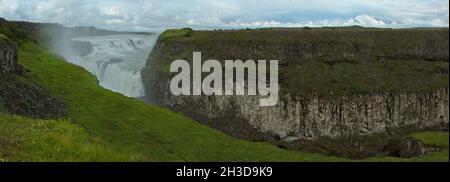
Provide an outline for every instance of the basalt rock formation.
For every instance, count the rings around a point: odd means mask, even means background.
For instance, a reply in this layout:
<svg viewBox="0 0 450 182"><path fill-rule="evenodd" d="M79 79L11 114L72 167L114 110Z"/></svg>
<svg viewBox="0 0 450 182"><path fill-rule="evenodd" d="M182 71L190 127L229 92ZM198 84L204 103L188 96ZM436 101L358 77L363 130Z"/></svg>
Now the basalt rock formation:
<svg viewBox="0 0 450 182"><path fill-rule="evenodd" d="M447 28L439 29L403 29L323 28L321 29L274 29L227 31L194 31L185 29L167 31L161 35L157 44L149 57L147 65L142 74L148 100L183 113L203 123L236 137L253 140L265 140L267 136L286 141L293 141L299 139L317 139L321 137L335 138L356 135L369 135L383 132L396 128L413 128L422 129L431 128L448 129L449 116L448 61L448 45L449 33ZM170 81L173 75L169 70L171 62L177 59L192 61L192 51L201 51L203 56L202 61L213 59L220 60L280 60L280 100L275 107L259 107L259 96L173 96L170 92Z"/></svg>
<svg viewBox="0 0 450 182"><path fill-rule="evenodd" d="M5 75L9 73L17 72L19 68L17 64L18 55L17 54L17 47L11 42L6 40L2 41L0 39L0 77Z"/></svg>

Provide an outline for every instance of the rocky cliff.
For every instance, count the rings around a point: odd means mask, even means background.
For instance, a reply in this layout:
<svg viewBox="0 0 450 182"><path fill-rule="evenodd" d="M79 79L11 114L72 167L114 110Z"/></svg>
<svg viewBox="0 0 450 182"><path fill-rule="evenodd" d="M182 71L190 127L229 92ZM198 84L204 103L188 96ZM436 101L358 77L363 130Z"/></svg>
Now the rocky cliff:
<svg viewBox="0 0 450 182"><path fill-rule="evenodd" d="M7 74L7 73L16 72L18 68L17 61L17 53L18 53L16 45L15 44L11 42L6 40L6 37L4 41L0 40L0 76L3 76ZM0 36L2 36L1 33Z"/></svg>
<svg viewBox="0 0 450 182"><path fill-rule="evenodd" d="M397 128L411 127L421 129L433 127L448 128L449 115L448 108L449 103L448 80L448 29L413 29L401 30L381 29L326 28L322 29L278 29L227 31L195 31L185 30L178 32L172 30L162 34L142 73L148 99L155 103L166 106L186 114L199 121L237 137L254 140L264 139L267 135L284 140L315 139L322 137L338 137L354 135L368 135L382 132ZM169 82L173 75L169 73L169 64L176 59L192 60L192 51L201 51L203 59L232 60L240 59L267 60L276 59L280 61L280 82L281 94L279 103L273 107L259 107L259 98L250 96L174 96L170 93Z"/></svg>
<svg viewBox="0 0 450 182"><path fill-rule="evenodd" d="M56 98L47 90L27 78L23 74L23 68L19 65L18 54L18 47L15 45L19 44L13 40L9 40L6 36L0 34L0 107L5 108L8 113L36 118L52 119L63 118L67 116L66 106L63 102Z"/></svg>

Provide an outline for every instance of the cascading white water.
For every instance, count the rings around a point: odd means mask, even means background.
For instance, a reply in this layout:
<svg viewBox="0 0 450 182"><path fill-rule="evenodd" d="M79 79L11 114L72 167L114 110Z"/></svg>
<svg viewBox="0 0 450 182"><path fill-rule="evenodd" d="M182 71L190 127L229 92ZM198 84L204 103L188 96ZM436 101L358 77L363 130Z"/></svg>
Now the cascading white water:
<svg viewBox="0 0 450 182"><path fill-rule="evenodd" d="M110 35L106 36L80 37L72 39L74 41L91 43L93 51L85 56L71 56L67 58L69 62L83 67L95 75L96 75L100 85L103 87L130 97L141 97L145 95L142 81L140 71L145 66L147 57L155 44L157 40L157 35Z"/></svg>

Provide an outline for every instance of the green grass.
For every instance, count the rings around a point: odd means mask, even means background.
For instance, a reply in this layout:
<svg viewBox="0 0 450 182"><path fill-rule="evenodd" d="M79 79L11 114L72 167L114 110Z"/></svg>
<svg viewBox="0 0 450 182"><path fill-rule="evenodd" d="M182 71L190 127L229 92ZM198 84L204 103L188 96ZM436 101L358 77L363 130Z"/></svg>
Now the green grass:
<svg viewBox="0 0 450 182"><path fill-rule="evenodd" d="M0 42L2 42L8 40L8 39L5 35L1 34L0 35Z"/></svg>
<svg viewBox="0 0 450 182"><path fill-rule="evenodd" d="M7 37L9 40L13 40L19 45L27 41L32 40L32 37L29 31L24 30L20 28L16 25L12 23L6 21L2 21L4 20L0 18L0 34L3 34L3 38L0 35L0 40Z"/></svg>
<svg viewBox="0 0 450 182"><path fill-rule="evenodd" d="M284 150L270 144L249 142L235 139L200 124L184 116L162 108L150 106L142 102L104 89L99 86L95 77L80 67L68 63L35 43L28 32L18 29L15 25L6 23L0 27L0 32L18 43L21 47L19 55L20 62L28 71L24 79L36 82L50 90L58 97L67 103L70 117L65 120L34 120L26 118L1 114L0 115L0 161L315 161L352 161L347 159L307 153ZM367 161L448 161L448 134L434 133L422 133L413 135L429 144L441 145L447 142L447 148L440 152L411 159L401 159L389 157L378 157L367 159ZM189 29L165 31L159 38L169 43L177 37L209 45L211 40L219 41L227 38L228 34L198 34ZM250 41L256 39L251 31L238 31L226 40L245 40ZM269 40L275 40L274 44L290 40L290 36L280 37L276 31L269 31ZM0 113L5 112L0 102ZM304 65L293 65L293 69ZM167 56L178 57L174 53ZM436 69L441 70L438 64ZM330 81L338 83L335 79Z"/></svg>
<svg viewBox="0 0 450 182"><path fill-rule="evenodd" d="M348 161L348 159L324 156L319 154L310 154L283 150L266 143L253 143L235 139L202 125L184 116L162 108L150 106L140 101L104 89L98 86L95 77L80 67L68 63L33 43L26 43L20 50L20 63L31 72L26 76L49 89L68 104L71 121L85 129L88 134L103 141L108 146L122 153L135 153L140 156L139 160L148 161Z"/></svg>
<svg viewBox="0 0 450 182"><path fill-rule="evenodd" d="M163 32L159 37L160 40L165 41L169 40L176 37L186 37L190 36L193 31L192 29L188 28L184 28L182 29L170 29Z"/></svg>
<svg viewBox="0 0 450 182"><path fill-rule="evenodd" d="M27 70L24 80L31 80L49 89L54 95L67 103L70 117L65 120L37 120L4 114L0 114L0 161L316 161L352 161L348 159L284 150L270 144L249 142L235 139L200 124L184 116L162 108L150 106L142 102L104 89L99 86L95 77L80 67L70 64L35 43L31 33L21 29L11 23L0 21L0 33L21 45L19 56L20 62ZM228 40L233 41L238 40L253 44L253 40L271 41L271 45L283 45L293 39L288 32L299 30L288 29L287 36L280 36L278 30L268 30L263 37L253 31L237 31L230 34L226 32L218 35L213 32L203 33L193 32L190 28L180 30L168 30L159 37L168 44L175 42L185 42L210 47L218 41ZM345 66L353 66L345 62L336 69L330 69L331 65L322 63L313 65L281 62L289 67L291 71L283 70L292 78L302 70L311 70L309 78L320 80L328 80L318 76L325 75L331 82L340 85L339 80L331 80L336 77L331 71L344 70L336 75L351 79L351 83L358 84L359 74L347 72ZM422 140L428 144L442 146L443 151L411 159L401 159L390 157L378 157L367 159L367 161L448 161L448 132L440 133L416 133L413 136ZM448 71L448 62L438 63L432 67L424 67L415 63L403 67L406 69L413 69L433 75ZM442 74L430 82L448 86L448 75ZM186 47L181 55L192 54L191 47ZM178 54L166 53L170 59L180 58ZM343 37L326 37L338 42ZM261 53L254 53L264 59L270 58ZM309 39L318 37L313 35L299 37ZM394 65L388 65L385 70L396 69ZM224 50L211 50L207 52L223 53ZM3 107L0 101L0 113L6 113ZM367 65L365 71L370 71L373 65ZM205 54L214 58L230 58ZM319 82L318 88L328 84ZM377 38L383 45L387 40L382 40ZM397 77L400 75L386 75L390 77ZM389 50L393 46L384 46ZM309 30L301 30L309 34ZM307 85L307 80L301 84ZM340 86L333 89L344 88ZM362 91L368 89L363 87Z"/></svg>
<svg viewBox="0 0 450 182"><path fill-rule="evenodd" d="M312 93L328 96L385 92L429 92L437 89L449 87L448 58L443 50L448 49L448 29L379 29L355 27L336 27L332 28L316 28L312 29L294 28L278 28L246 30L208 31L169 30L161 34L164 45L154 50L144 73L145 82L145 72L159 73L168 80L171 76L168 68L174 60L179 59L192 60L192 51L202 51L202 60L215 59L220 61L241 59L266 60L279 60L280 67L279 74L280 87L283 94L296 95L302 95ZM418 46L431 53L423 54L418 51ZM438 54L443 57L433 57L434 54ZM425 39L431 43L425 44Z"/></svg>
<svg viewBox="0 0 450 182"><path fill-rule="evenodd" d="M20 62L28 71L24 77L51 90L54 95L65 101L68 105L70 119L57 121L49 120L36 120L20 117L0 114L0 161L316 161L352 161L348 159L284 150L270 144L249 142L235 139L200 124L184 116L162 108L150 106L140 101L104 89L99 86L95 77L82 68L68 63L40 46L33 43L26 32L15 33L15 26L10 25L1 27L0 32L7 34L12 39L22 44L19 55ZM387 157L371 158L367 161L448 161L448 144L446 150L429 155L407 160ZM177 37L191 37L191 30L186 29L181 31L167 32L160 37L167 40ZM445 137L434 138L435 133L429 134L416 134L427 142L442 144ZM236 36L246 37L245 32ZM2 108L0 102L0 112L4 112Z"/></svg>
<svg viewBox="0 0 450 182"><path fill-rule="evenodd" d="M448 149L449 147L449 133L447 132L424 132L420 133L416 133L411 136L413 137L420 140L424 142L424 144L430 145L432 146L436 146Z"/></svg>
<svg viewBox="0 0 450 182"><path fill-rule="evenodd" d="M15 161L35 162L44 161L132 161L138 159L138 156L123 154L105 147L99 142L94 140L82 129L76 125L64 120L57 121L49 120L34 120L22 117L6 115L0 114L0 162Z"/></svg>
<svg viewBox="0 0 450 182"><path fill-rule="evenodd" d="M424 144L432 146L440 147L441 151L426 155L422 155L414 158L408 159L401 159L393 157L376 157L367 159L366 161L387 162L448 162L449 160L449 133L448 131L446 132L425 132L415 133L411 135L413 137L422 141Z"/></svg>
<svg viewBox="0 0 450 182"><path fill-rule="evenodd" d="M184 116L162 108L150 106L138 100L126 97L99 87L94 76L83 69L67 62L33 43L26 43L20 51L20 63L27 69L31 71L27 76L51 90L59 97L66 101L69 107L70 121L81 127L92 137L96 138L107 147L119 153L132 154L140 158L134 158L140 161L350 161L349 159L325 156L320 154L313 154L284 150L270 144L249 142L235 139L202 125ZM422 161L445 161L445 154L448 160L448 149L447 153L438 153L416 159ZM401 159L380 157L368 159L370 161L406 161ZM54 158L48 160L72 160L72 158L65 159L61 158Z"/></svg>

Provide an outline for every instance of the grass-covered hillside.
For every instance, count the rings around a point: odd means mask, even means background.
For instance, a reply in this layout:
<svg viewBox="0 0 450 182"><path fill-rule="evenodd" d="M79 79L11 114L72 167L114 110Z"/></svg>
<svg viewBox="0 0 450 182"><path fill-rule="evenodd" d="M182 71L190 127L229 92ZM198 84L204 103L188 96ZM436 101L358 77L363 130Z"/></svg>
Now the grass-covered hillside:
<svg viewBox="0 0 450 182"><path fill-rule="evenodd" d="M5 35L1 34L0 35L0 43L7 40L7 37Z"/></svg>
<svg viewBox="0 0 450 182"><path fill-rule="evenodd" d="M287 151L266 143L252 143L234 139L189 119L184 116L162 108L149 106L143 102L106 90L98 86L96 78L83 69L66 62L52 53L33 43L26 43L20 50L20 63L28 70L27 77L48 88L67 103L69 109L70 121L83 128L93 137L100 139L105 145L118 152L139 156L138 160L151 161L303 161L346 160L321 155Z"/></svg>
<svg viewBox="0 0 450 182"><path fill-rule="evenodd" d="M0 34L3 34L3 39L0 35L0 40L7 38L13 40L17 43L20 44L23 42L27 41L32 40L31 32L27 30L19 28L19 26L15 24L11 23L0 17Z"/></svg>
<svg viewBox="0 0 450 182"><path fill-rule="evenodd" d="M96 78L84 69L67 62L42 46L30 40L24 41L20 48L19 55L19 62L25 70L21 78L41 86L49 91L55 98L59 99L65 103L67 114L65 118L57 120L38 120L13 115L0 106L0 161L6 161L351 161L348 159L301 152L288 151L266 143L257 143L238 140L202 125L182 115L160 107L150 106L145 103L102 88L98 84ZM438 138L427 136L419 136L436 145L448 143L448 133L430 133L431 136L447 136ZM448 161L448 144L444 151L428 156L408 160L427 160ZM376 160L403 161L403 159L391 158L375 158L369 160Z"/></svg>
<svg viewBox="0 0 450 182"><path fill-rule="evenodd" d="M92 161L135 161L139 156L121 153L106 147L99 141L92 137L83 129L67 120L36 120L23 117L0 114L0 162L21 161L45 162L46 161L83 161L87 162Z"/></svg>
<svg viewBox="0 0 450 182"><path fill-rule="evenodd" d="M356 27L327 28L280 28L245 30L194 31L190 29L174 29L163 32L160 37L161 46L154 50L150 59L157 67L149 65L144 71L144 79L152 72L158 72L165 76L169 74L169 67L173 60L183 58L191 62L193 50L202 52L202 60L215 59L220 61L237 59L244 60L279 60L280 66L279 76L282 92L294 95L300 95L304 93L314 93L323 95L338 94L361 94L377 92L401 92L406 91L413 92L428 91L440 88L448 88L449 84L448 56L449 36L448 28L422 29L380 29Z"/></svg>

